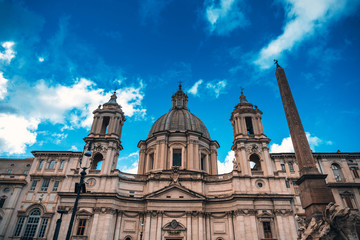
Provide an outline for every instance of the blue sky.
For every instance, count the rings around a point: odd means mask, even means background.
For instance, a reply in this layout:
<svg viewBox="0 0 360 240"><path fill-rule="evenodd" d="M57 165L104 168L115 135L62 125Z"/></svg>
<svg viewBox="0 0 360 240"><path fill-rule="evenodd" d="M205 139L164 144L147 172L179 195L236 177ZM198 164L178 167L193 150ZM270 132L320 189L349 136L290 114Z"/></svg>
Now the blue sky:
<svg viewBox="0 0 360 240"><path fill-rule="evenodd" d="M360 0L287 0L265 1L235 0L203 1L178 0L110 1L12 1L0 0L0 156L15 158L30 157L33 150L66 150L81 151L84 145L82 138L87 136L92 119L92 111L108 100L113 90L117 89L119 102L122 106L127 118L123 128L122 141L124 149L119 156L118 169L133 172L138 164L137 144L139 140L145 140L153 122L171 109L171 96L176 90L180 79L189 97L189 109L207 125L212 139L219 142L218 158L221 172L231 171L232 155L230 151L233 139L231 124L229 118L234 106L239 102L240 88L244 87L248 101L258 106L263 112L263 122L266 135L272 140L270 144L272 152L292 152L291 140L276 81L273 59L277 59L286 72L295 100L312 148L317 152L359 152L358 138L360 110L359 106L360 76Z"/></svg>

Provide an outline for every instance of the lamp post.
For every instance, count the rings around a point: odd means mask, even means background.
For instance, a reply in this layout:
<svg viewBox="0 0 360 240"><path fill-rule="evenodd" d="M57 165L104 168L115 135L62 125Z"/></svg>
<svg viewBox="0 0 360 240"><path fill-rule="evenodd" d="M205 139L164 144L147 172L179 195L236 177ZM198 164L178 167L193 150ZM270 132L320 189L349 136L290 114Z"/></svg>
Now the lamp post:
<svg viewBox="0 0 360 240"><path fill-rule="evenodd" d="M75 216L77 211L78 202L80 195L82 189L84 194L86 191L85 183L84 179L86 175L86 169L89 169L86 167L81 167L82 162L82 158L80 158L80 167L82 170L80 179L80 183L76 183L75 186L76 197L72 213L68 229L66 237L66 240L70 240L73 224ZM86 150L84 154L87 157L91 157L91 146L92 142L90 142L88 146L87 152Z"/></svg>
<svg viewBox="0 0 360 240"><path fill-rule="evenodd" d="M55 234L54 232L53 240L57 240L58 238L58 236L60 229L62 221L62 218L63 214L67 214L69 212L65 210L57 210L57 212L61 214L59 219L57 220L56 225Z"/></svg>

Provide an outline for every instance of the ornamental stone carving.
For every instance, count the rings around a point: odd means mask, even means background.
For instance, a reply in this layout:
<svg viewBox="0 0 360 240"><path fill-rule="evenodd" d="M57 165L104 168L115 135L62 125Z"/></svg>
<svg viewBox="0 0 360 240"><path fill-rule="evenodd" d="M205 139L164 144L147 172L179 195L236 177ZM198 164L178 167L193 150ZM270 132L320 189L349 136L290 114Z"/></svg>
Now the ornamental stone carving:
<svg viewBox="0 0 360 240"><path fill-rule="evenodd" d="M98 144L94 146L93 150L94 152L98 152L102 153L106 152L107 148L101 145L102 144Z"/></svg>
<svg viewBox="0 0 360 240"><path fill-rule="evenodd" d="M246 152L250 153L248 154L254 153L258 153L260 152L260 148L257 144L253 144L251 145L246 147Z"/></svg>

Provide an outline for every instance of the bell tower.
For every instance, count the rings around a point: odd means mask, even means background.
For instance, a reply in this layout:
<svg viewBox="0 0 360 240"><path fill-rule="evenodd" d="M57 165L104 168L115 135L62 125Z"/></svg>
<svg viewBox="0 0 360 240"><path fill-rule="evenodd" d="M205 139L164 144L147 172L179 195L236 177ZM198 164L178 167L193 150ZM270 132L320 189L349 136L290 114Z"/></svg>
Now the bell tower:
<svg viewBox="0 0 360 240"><path fill-rule="evenodd" d="M247 101L246 97L243 93L243 89L241 89L240 103L235 106L230 119L232 123L234 139L233 145L231 149L235 152L234 169L238 171L245 176L266 176L273 175L273 170L271 165L271 161L268 144L269 144L270 140L264 133L261 116L262 112L255 106Z"/></svg>
<svg viewBox="0 0 360 240"><path fill-rule="evenodd" d="M100 171L100 174L109 174L116 168L119 151L123 149L121 142L121 137L122 129L125 119L125 117L120 105L116 101L117 97L115 91L109 101L101 106L101 104L93 113L94 117L90 133L84 140L86 143L86 149L91 143L92 161L90 171Z"/></svg>

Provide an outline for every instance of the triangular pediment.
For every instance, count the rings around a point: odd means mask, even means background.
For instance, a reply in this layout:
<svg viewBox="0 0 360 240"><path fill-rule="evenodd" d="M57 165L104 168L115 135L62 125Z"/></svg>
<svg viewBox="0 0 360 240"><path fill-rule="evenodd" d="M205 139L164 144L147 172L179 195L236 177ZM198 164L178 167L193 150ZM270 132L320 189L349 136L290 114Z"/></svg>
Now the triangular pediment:
<svg viewBox="0 0 360 240"><path fill-rule="evenodd" d="M172 184L168 186L158 190L145 196L145 199L149 199L167 200L171 201L172 200L204 200L205 196L196 192L193 191L185 187L178 184Z"/></svg>

